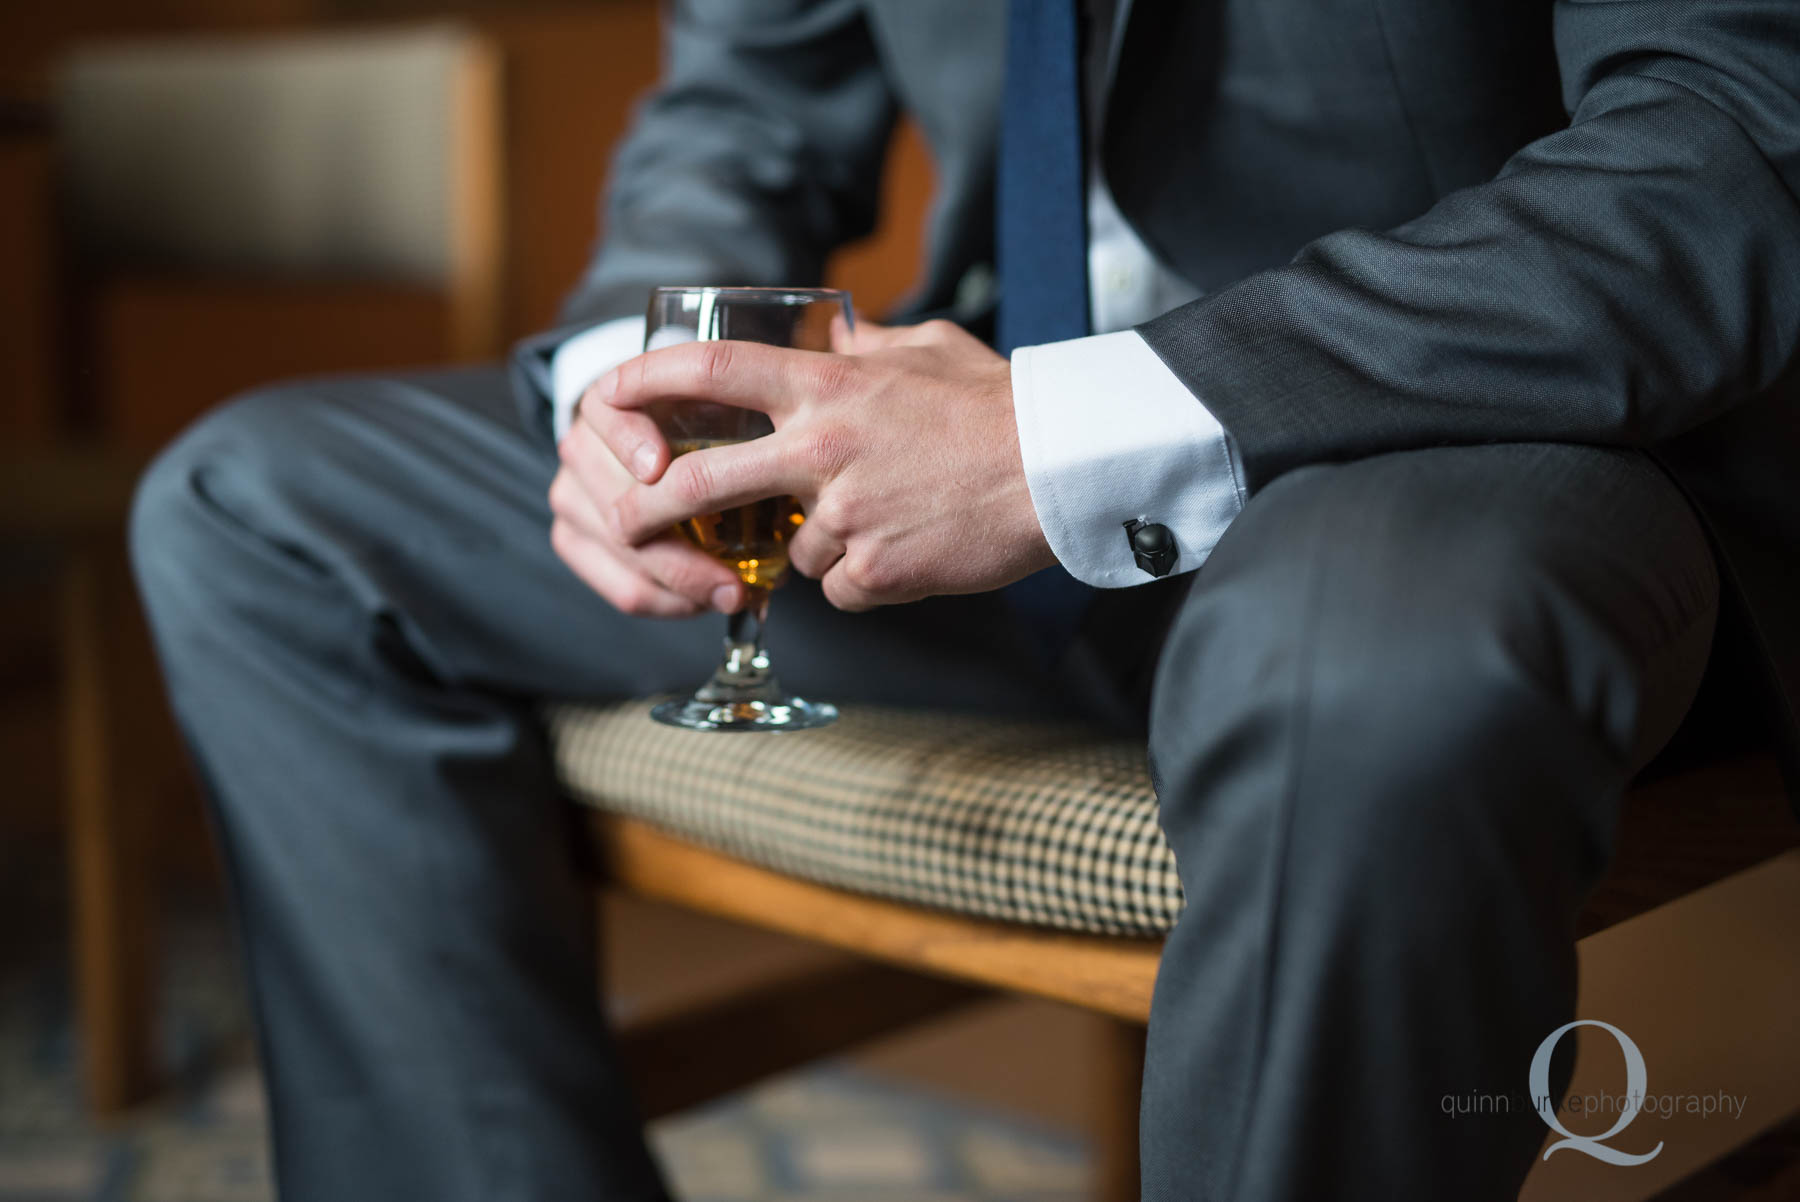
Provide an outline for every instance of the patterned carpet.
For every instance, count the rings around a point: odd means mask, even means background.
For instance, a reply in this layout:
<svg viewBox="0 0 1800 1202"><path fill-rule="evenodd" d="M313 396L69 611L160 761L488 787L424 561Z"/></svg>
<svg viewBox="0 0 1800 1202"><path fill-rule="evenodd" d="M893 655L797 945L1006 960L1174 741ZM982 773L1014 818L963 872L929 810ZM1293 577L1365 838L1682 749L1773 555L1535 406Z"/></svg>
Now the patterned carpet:
<svg viewBox="0 0 1800 1202"><path fill-rule="evenodd" d="M0 1202L261 1202L271 1199L263 1104L245 1010L222 917L204 898L177 903L167 926L162 1042L173 1080L158 1101L105 1130L88 1121L76 1089L60 865L0 850ZM655 1125L650 1135L681 1202L1081 1202L1088 1197L1088 1156L1080 1139L879 1079L840 1064L827 1064ZM1800 1125L1798 1118L1660 1196L1655 1202L1800 1202Z"/></svg>
<svg viewBox="0 0 1800 1202"><path fill-rule="evenodd" d="M95 1127L84 1115L77 1092L58 872L43 863L23 865L0 860L0 1202L260 1202L271 1197L260 1084L251 1051L242 993L233 973L228 940L218 912L201 901L179 905L168 926L163 1041L175 1077L162 1099L108 1130ZM1086 1194L1087 1160L1080 1139L892 1084L841 1065L825 1065L657 1124L651 1136L682 1202L1076 1202Z"/></svg>

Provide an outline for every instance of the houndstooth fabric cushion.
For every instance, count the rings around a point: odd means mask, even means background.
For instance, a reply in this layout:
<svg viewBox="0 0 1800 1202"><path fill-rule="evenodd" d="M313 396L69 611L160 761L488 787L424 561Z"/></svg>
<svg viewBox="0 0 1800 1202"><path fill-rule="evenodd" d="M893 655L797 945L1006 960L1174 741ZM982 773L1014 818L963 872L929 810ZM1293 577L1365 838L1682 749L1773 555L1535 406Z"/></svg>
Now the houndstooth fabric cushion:
<svg viewBox="0 0 1800 1202"><path fill-rule="evenodd" d="M1142 743L1105 738L1078 727L870 707L848 707L838 722L822 730L776 735L705 734L662 726L648 718L648 702L636 701L605 708L564 707L548 712L562 782L578 800L643 820L681 838L785 874L845 889L997 920L1112 935L1153 936L1167 932L1183 905L1173 857L1160 831Z"/></svg>

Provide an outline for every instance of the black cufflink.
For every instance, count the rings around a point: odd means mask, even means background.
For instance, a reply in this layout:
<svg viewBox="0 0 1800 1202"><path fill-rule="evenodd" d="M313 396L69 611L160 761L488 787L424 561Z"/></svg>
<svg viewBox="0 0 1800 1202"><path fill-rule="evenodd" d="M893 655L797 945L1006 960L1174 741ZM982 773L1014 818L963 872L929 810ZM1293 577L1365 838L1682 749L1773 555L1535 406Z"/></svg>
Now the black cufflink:
<svg viewBox="0 0 1800 1202"><path fill-rule="evenodd" d="M1147 523L1138 518L1125 521L1124 526L1137 566L1154 577L1166 576L1173 568L1178 557L1178 551L1173 533L1164 525L1157 523Z"/></svg>

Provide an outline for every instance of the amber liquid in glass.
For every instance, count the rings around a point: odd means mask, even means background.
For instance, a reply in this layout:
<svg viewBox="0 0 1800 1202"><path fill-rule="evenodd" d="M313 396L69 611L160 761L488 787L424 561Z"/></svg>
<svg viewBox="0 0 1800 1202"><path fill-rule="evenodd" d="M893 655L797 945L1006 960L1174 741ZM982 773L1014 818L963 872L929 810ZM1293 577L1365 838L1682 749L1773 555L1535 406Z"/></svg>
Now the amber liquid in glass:
<svg viewBox="0 0 1800 1202"><path fill-rule="evenodd" d="M779 584L789 568L786 541L805 519L796 498L780 496L685 520L678 527L691 544L734 568L745 585L755 590L769 590ZM732 444L740 439L683 439L670 443L673 458L693 451Z"/></svg>

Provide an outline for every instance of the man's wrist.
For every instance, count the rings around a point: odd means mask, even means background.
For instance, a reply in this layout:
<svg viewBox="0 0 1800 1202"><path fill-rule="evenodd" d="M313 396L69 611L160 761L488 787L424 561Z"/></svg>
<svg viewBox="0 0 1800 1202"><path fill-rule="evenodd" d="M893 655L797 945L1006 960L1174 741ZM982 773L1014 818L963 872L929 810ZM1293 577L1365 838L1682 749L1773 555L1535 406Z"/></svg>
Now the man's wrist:
<svg viewBox="0 0 1800 1202"><path fill-rule="evenodd" d="M1167 526L1176 546L1175 574L1196 569L1243 505L1232 449L1220 424L1133 330L1022 348L1012 358L1013 400L1024 474L1042 531L1058 562L1079 580L1100 587L1125 587L1148 582L1155 577L1140 567L1124 523L1134 520Z"/></svg>
<svg viewBox="0 0 1800 1202"><path fill-rule="evenodd" d="M568 339L553 353L550 365L552 432L559 443L572 425L582 397L590 384L606 372L642 351L644 339L644 319L640 317L623 317L599 324Z"/></svg>

